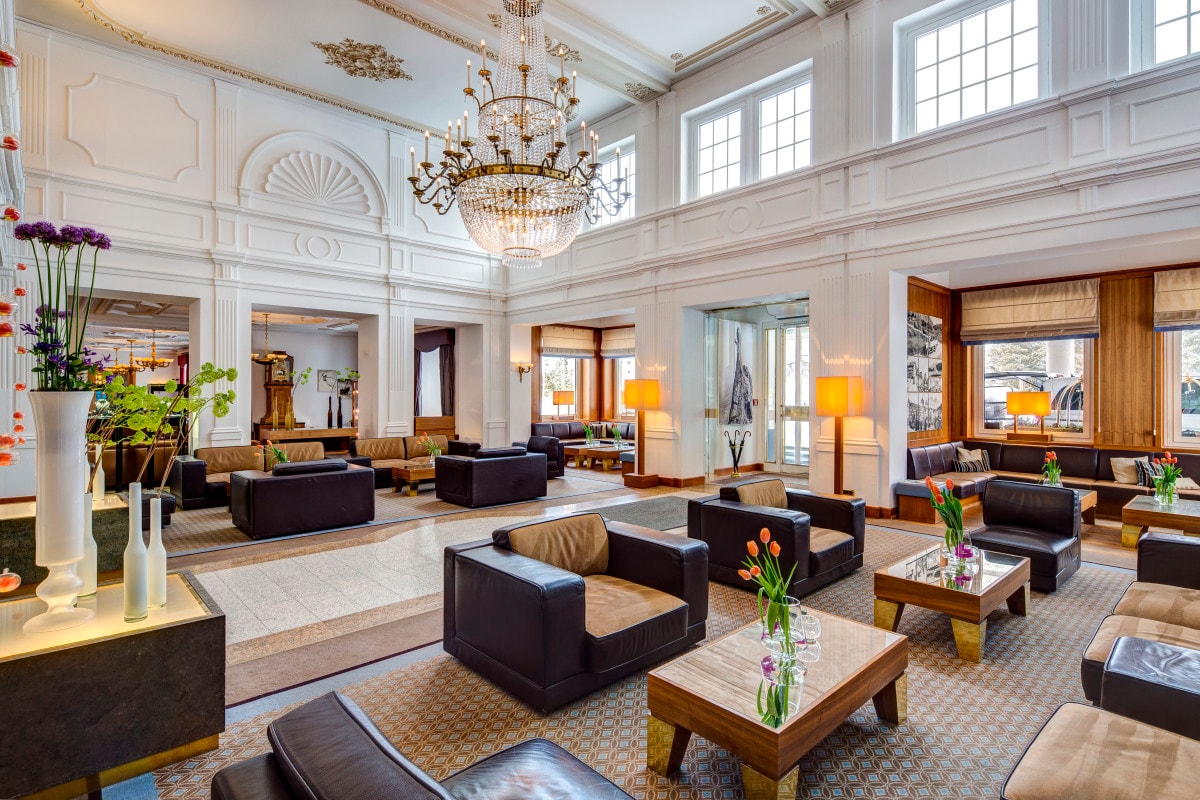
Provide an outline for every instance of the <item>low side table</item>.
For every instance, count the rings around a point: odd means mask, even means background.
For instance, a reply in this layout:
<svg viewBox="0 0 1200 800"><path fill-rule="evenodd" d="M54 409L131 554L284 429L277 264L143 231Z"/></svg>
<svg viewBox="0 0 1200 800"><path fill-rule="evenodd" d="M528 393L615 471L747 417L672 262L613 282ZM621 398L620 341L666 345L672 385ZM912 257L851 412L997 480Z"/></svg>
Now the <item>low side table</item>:
<svg viewBox="0 0 1200 800"><path fill-rule="evenodd" d="M437 476L433 465L416 467L393 467L392 471L394 487L393 494L404 490L409 497L417 497L420 480L434 480Z"/></svg>
<svg viewBox="0 0 1200 800"><path fill-rule="evenodd" d="M187 573L168 574L167 604L138 623L123 622L123 584L117 580L101 584L95 597L79 602L97 611L94 619L81 626L52 633L25 635L22 623L45 608L35 596L0 601L0 686L4 687L5 728L0 733L0 797L72 798L216 748L225 720L225 616L207 594Z"/></svg>
<svg viewBox="0 0 1200 800"><path fill-rule="evenodd" d="M1030 562L1028 558L980 550L982 561L980 572L971 579L960 584L942 572L939 562L941 545L937 545L874 573L874 621L876 626L891 631L896 630L905 605L911 604L949 615L959 657L972 662L981 662L986 638L987 615L1006 603L1010 612L1022 616L1028 615L1030 592Z"/></svg>
<svg viewBox="0 0 1200 800"><path fill-rule="evenodd" d="M564 458L574 458L574 466L577 468L586 468L588 464L586 453L586 446L578 445L568 445L563 448Z"/></svg>
<svg viewBox="0 0 1200 800"><path fill-rule="evenodd" d="M1151 526L1181 531L1185 535L1200 536L1200 501L1177 499L1169 506L1160 505L1153 496L1141 496L1133 499L1123 507L1121 515L1122 525L1121 539L1123 547L1135 549L1139 536Z"/></svg>

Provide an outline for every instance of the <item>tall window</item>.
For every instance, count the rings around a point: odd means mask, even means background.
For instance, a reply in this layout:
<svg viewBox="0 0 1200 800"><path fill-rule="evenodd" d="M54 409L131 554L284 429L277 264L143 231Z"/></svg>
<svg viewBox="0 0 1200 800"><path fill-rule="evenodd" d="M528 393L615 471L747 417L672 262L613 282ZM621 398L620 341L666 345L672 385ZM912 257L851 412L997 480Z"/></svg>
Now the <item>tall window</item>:
<svg viewBox="0 0 1200 800"><path fill-rule="evenodd" d="M1039 98L1041 90L1041 38L1039 0L1009 0L1005 2L976 2L960 7L949 17L943 17L909 31L908 57L910 57L912 132L920 133Z"/></svg>
<svg viewBox="0 0 1200 800"><path fill-rule="evenodd" d="M574 358L551 356L543 356L541 360L541 397L540 410L543 417L548 417L560 415L566 416L574 414L578 401L579 379L578 370L579 360ZM575 404L554 404L554 391L569 391L575 393Z"/></svg>
<svg viewBox="0 0 1200 800"><path fill-rule="evenodd" d="M1168 446L1193 448L1200 446L1200 330L1169 331L1165 335L1167 369L1163 371L1167 385L1165 393L1166 421L1165 442Z"/></svg>
<svg viewBox="0 0 1200 800"><path fill-rule="evenodd" d="M1200 52L1200 0L1153 0L1149 4L1153 6L1152 30L1153 63L1158 64Z"/></svg>
<svg viewBox="0 0 1200 800"><path fill-rule="evenodd" d="M601 156L601 171L604 182L616 192L616 179L623 177L624 181L620 187L620 192L629 194L620 211L615 215L601 213L593 227L599 227L612 223L631 219L635 216L636 186L636 158L634 148L621 146L619 158L615 150L610 154Z"/></svg>
<svg viewBox="0 0 1200 800"><path fill-rule="evenodd" d="M1089 405L1092 346L1090 338L1067 340L1039 340L985 344L972 347L975 366L974 430L977 436L998 435L1013 430L1014 420L1007 412L1007 394L1011 391L1049 392L1051 411L1044 421L1046 432L1054 432L1056 439L1071 438L1090 439L1092 435L1091 412ZM1035 417L1023 417L1016 421L1024 430L1039 423Z"/></svg>
<svg viewBox="0 0 1200 800"><path fill-rule="evenodd" d="M634 409L628 408L625 403L624 388L626 381L635 378L636 357L630 356L614 359L613 381L614 379L613 395L616 399L616 412L618 416L625 417L632 416L636 413Z"/></svg>
<svg viewBox="0 0 1200 800"><path fill-rule="evenodd" d="M698 138L697 197L702 197L741 185L741 171L742 113L739 109L699 125Z"/></svg>
<svg viewBox="0 0 1200 800"><path fill-rule="evenodd" d="M811 83L804 83L759 100L759 177L763 179L811 165Z"/></svg>

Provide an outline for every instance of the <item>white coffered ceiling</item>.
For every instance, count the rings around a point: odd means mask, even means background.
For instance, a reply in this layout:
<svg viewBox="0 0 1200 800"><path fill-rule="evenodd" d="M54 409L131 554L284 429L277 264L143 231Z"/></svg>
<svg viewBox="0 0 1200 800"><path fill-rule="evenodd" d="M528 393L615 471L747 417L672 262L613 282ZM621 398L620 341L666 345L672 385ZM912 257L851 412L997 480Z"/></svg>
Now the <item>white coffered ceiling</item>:
<svg viewBox="0 0 1200 800"><path fill-rule="evenodd" d="M126 42L414 128L440 128L447 119L461 117L467 58L479 67L478 42L485 38L493 52L500 38L489 16L501 11L501 0L17 0L18 16L82 34ZM582 118L593 121L667 90L675 80L787 26L845 3L841 0L650 0L546 0L543 15L550 45L568 50L567 70L578 70ZM351 39L349 59L335 55Z"/></svg>

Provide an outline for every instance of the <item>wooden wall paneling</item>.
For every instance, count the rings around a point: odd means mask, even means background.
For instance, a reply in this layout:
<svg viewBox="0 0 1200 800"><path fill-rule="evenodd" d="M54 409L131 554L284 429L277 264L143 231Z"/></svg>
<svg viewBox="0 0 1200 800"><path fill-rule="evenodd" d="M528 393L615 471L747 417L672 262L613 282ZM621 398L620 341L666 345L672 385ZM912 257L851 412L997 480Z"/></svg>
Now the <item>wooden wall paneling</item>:
<svg viewBox="0 0 1200 800"><path fill-rule="evenodd" d="M526 377L531 383L531 420L536 421L542 421L541 410L541 394L542 380L541 369L542 347L542 334L540 326L532 326L531 331L532 353L531 360L533 364L532 370Z"/></svg>
<svg viewBox="0 0 1200 800"><path fill-rule="evenodd" d="M1155 445L1156 399L1156 345L1153 330L1153 303L1154 281L1152 275L1126 277L1100 278L1100 336L1096 344L1096 374L1093 383L1096 388L1096 444L1101 445L1152 449Z"/></svg>
<svg viewBox="0 0 1200 800"><path fill-rule="evenodd" d="M951 303L950 290L911 276L908 280L908 311L936 317L943 321L942 334L943 369L942 386L943 424L939 431L908 432L907 436L909 444L928 444L948 441L952 424L950 401L952 395L948 390L949 383L954 379L955 371L951 371L952 363L950 357Z"/></svg>
<svg viewBox="0 0 1200 800"><path fill-rule="evenodd" d="M945 392L949 438L953 440L968 438L971 424L969 411L974 393L969 348L963 345L958 335L961 325L962 308L961 295L954 293L951 298L947 330L948 349L943 380Z"/></svg>

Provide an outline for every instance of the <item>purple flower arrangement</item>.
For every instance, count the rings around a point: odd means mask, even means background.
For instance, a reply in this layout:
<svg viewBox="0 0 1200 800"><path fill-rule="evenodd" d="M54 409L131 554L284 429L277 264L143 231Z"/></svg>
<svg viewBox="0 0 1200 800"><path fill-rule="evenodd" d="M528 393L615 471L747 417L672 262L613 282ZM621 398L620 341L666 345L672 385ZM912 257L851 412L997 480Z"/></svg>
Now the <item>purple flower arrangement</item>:
<svg viewBox="0 0 1200 800"><path fill-rule="evenodd" d="M108 236L93 229L67 225L57 228L47 221L15 225L13 235L18 240L28 242L33 252L38 284L38 303L32 324L26 323L19 326L22 332L34 338L35 342L28 349L38 363L32 370L36 375L39 390L64 391L88 389L109 356L102 357L84 345L99 251L111 249L111 241ZM85 264L85 257L90 247L91 253L90 275Z"/></svg>

